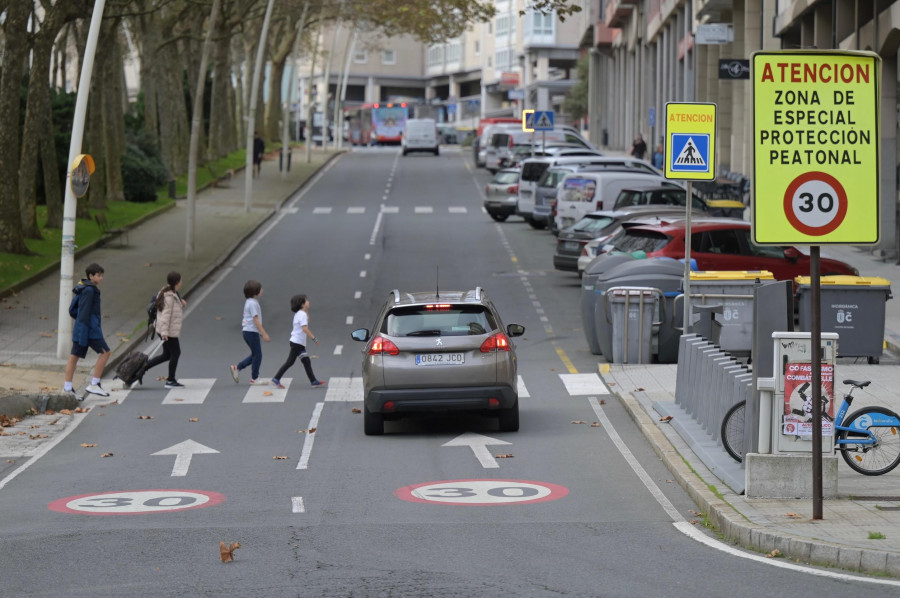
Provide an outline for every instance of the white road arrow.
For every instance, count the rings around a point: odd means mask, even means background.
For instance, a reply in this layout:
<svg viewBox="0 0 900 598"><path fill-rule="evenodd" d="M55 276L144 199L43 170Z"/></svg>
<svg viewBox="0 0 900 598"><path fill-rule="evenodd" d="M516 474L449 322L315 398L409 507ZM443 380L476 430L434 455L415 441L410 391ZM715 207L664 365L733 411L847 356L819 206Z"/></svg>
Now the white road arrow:
<svg viewBox="0 0 900 598"><path fill-rule="evenodd" d="M467 432L448 442L443 444L444 447L465 446L469 446L480 463L483 468L499 468L499 465L487 448L488 445L510 445L511 443L478 434Z"/></svg>
<svg viewBox="0 0 900 598"><path fill-rule="evenodd" d="M176 457L171 476L186 476L188 470L192 459L193 454L218 454L218 451L189 439L165 449L152 454L152 456L158 456L175 455Z"/></svg>

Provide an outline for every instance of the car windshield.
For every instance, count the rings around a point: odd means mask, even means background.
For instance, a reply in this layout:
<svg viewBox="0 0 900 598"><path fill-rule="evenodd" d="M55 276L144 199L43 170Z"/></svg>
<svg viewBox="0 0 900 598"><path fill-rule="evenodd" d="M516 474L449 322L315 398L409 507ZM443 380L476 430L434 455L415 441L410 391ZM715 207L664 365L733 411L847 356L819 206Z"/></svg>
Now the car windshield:
<svg viewBox="0 0 900 598"><path fill-rule="evenodd" d="M575 232L599 232L606 228L612 223L614 219L610 217L604 216L602 217L590 216L582 219L575 224L572 228Z"/></svg>
<svg viewBox="0 0 900 598"><path fill-rule="evenodd" d="M518 182L519 177L519 173L516 171L500 171L494 175L491 181L492 183L505 184L512 184Z"/></svg>
<svg viewBox="0 0 900 598"><path fill-rule="evenodd" d="M449 336L482 335L496 328L492 315L483 305L460 305L440 304L438 305L423 305L398 308L389 313L384 322L381 332L393 337Z"/></svg>
<svg viewBox="0 0 900 598"><path fill-rule="evenodd" d="M633 229L625 229L625 233L620 238L616 240L614 246L617 251L629 253L637 251L642 251L646 253L650 253L660 250L666 246L671 238L660 232L656 231Z"/></svg>
<svg viewBox="0 0 900 598"><path fill-rule="evenodd" d="M539 180L545 171L549 168L549 163L539 161L537 162L525 162L522 169L521 179L524 181L534 182Z"/></svg>
<svg viewBox="0 0 900 598"><path fill-rule="evenodd" d="M564 176L570 172L569 170L562 169L547 169L541 177L538 183L538 187L543 187L556 188L562 180Z"/></svg>

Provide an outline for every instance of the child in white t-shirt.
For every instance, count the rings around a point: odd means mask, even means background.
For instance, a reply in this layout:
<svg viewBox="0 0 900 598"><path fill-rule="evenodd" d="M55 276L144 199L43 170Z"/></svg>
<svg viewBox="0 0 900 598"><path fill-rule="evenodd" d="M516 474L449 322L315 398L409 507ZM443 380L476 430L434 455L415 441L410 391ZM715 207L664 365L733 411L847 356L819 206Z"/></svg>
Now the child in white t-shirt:
<svg viewBox="0 0 900 598"><path fill-rule="evenodd" d="M262 284L255 280L249 280L245 283L243 291L245 298L242 321L242 334L245 342L251 350L251 354L236 365L230 365L230 371L235 383L239 383L239 371L251 365L251 377L250 384L257 384L262 358L261 339L268 343L270 339L262 324L261 308L258 299L262 293Z"/></svg>
<svg viewBox="0 0 900 598"><path fill-rule="evenodd" d="M281 389L285 388L280 381L282 376L295 362L299 355L312 387L324 386L325 382L317 379L313 372L310 359L306 351L307 338L310 337L313 342L318 344L318 339L310 330L308 326L308 312L310 303L306 295L300 294L291 297L291 309L294 313L289 354L286 360L282 365L271 382L275 387Z"/></svg>

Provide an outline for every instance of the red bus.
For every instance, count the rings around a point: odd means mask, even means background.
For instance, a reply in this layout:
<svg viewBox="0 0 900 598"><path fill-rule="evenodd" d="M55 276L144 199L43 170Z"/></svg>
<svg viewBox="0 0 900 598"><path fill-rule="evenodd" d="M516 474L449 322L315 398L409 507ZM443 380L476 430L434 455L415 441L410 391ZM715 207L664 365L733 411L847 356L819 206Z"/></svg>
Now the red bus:
<svg viewBox="0 0 900 598"><path fill-rule="evenodd" d="M398 103L368 103L358 107L346 109L345 114L349 123L348 128L349 140L352 145L397 145L401 143L402 136L409 113L408 103L404 102Z"/></svg>

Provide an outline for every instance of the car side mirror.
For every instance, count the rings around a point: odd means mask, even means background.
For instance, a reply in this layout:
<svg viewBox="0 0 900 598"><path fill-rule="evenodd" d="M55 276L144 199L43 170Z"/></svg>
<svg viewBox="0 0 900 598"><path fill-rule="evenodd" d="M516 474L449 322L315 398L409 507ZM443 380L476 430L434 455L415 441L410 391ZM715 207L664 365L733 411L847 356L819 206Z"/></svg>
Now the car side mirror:
<svg viewBox="0 0 900 598"><path fill-rule="evenodd" d="M797 249L793 247L789 247L784 250L784 257L788 260L793 263L797 262L801 256L801 252Z"/></svg>
<svg viewBox="0 0 900 598"><path fill-rule="evenodd" d="M507 327L507 332L510 337L515 337L523 335L525 331L525 327L521 325L517 324L509 324Z"/></svg>
<svg viewBox="0 0 900 598"><path fill-rule="evenodd" d="M355 340L361 342L366 342L369 340L370 336L369 330L364 328L360 328L362 329L357 329L351 332L351 337Z"/></svg>

